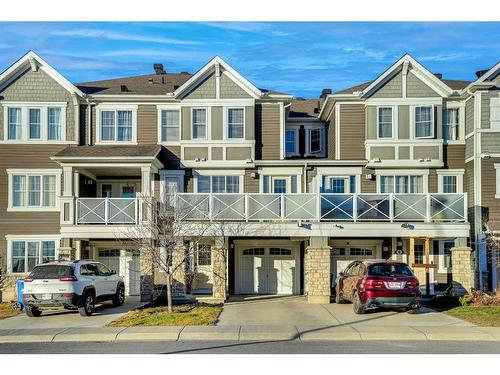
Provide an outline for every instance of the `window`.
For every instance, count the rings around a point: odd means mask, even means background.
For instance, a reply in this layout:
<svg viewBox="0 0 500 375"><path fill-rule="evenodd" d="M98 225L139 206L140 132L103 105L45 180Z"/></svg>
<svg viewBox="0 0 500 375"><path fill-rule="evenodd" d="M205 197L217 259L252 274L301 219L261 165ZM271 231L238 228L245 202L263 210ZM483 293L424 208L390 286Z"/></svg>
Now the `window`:
<svg viewBox="0 0 500 375"><path fill-rule="evenodd" d="M175 142L179 141L180 110L161 110L161 142Z"/></svg>
<svg viewBox="0 0 500 375"><path fill-rule="evenodd" d="M41 118L40 109L38 108L30 108L29 111L29 138L32 139L40 139L41 137Z"/></svg>
<svg viewBox="0 0 500 375"><path fill-rule="evenodd" d="M48 140L61 140L61 108L48 108Z"/></svg>
<svg viewBox="0 0 500 375"><path fill-rule="evenodd" d="M444 110L443 117L443 140L458 140L459 113L459 108L450 108Z"/></svg>
<svg viewBox="0 0 500 375"><path fill-rule="evenodd" d="M422 244L415 244L414 247L414 254L415 264L424 264L424 245Z"/></svg>
<svg viewBox="0 0 500 375"><path fill-rule="evenodd" d="M60 174L46 172L38 174L8 171L9 177L9 186L10 190L9 199L9 209L24 210L39 209L44 210L49 209L57 209L58 204L57 199L60 189Z"/></svg>
<svg viewBox="0 0 500 375"><path fill-rule="evenodd" d="M8 140L18 140L22 139L22 127L21 108L14 108L8 107Z"/></svg>
<svg viewBox="0 0 500 375"><path fill-rule="evenodd" d="M358 248L350 248L350 255L353 256L373 256L373 251L372 249Z"/></svg>
<svg viewBox="0 0 500 375"><path fill-rule="evenodd" d="M380 189L379 187L380 193L393 193L394 191L394 185L393 187L394 181L394 177L392 176L380 176L380 180L379 178L380 184Z"/></svg>
<svg viewBox="0 0 500 375"><path fill-rule="evenodd" d="M443 193L456 193L457 191L457 176L450 175L441 176L443 177Z"/></svg>
<svg viewBox="0 0 500 375"><path fill-rule="evenodd" d="M381 175L383 176L379 176L379 189L380 193L391 193L404 194L408 193L415 194L424 192L424 181L423 176L419 175L405 175L385 176Z"/></svg>
<svg viewBox="0 0 500 375"><path fill-rule="evenodd" d="M197 178L197 192L200 193L240 193L240 176L203 176L199 175Z"/></svg>
<svg viewBox="0 0 500 375"><path fill-rule="evenodd" d="M265 251L264 252L264 248L253 248L249 249L244 249L242 253L244 255L264 255Z"/></svg>
<svg viewBox="0 0 500 375"><path fill-rule="evenodd" d="M212 263L211 250L211 246L202 244L204 245L199 244L198 246L197 257L197 262L198 266L210 266Z"/></svg>
<svg viewBox="0 0 500 375"><path fill-rule="evenodd" d="M54 240L14 240L9 241L10 257L10 269L12 273L26 273L31 272L36 265L55 260L56 255L55 252L56 245Z"/></svg>
<svg viewBox="0 0 500 375"><path fill-rule="evenodd" d="M102 184L101 187L101 197L105 197L109 198L112 197L112 184Z"/></svg>
<svg viewBox="0 0 500 375"><path fill-rule="evenodd" d="M285 148L286 154L288 154L292 155L297 154L298 151L296 147L296 139L297 141L296 134L296 130L286 130L285 137Z"/></svg>
<svg viewBox="0 0 500 375"><path fill-rule="evenodd" d="M438 263L439 267L438 271L443 272L451 272L451 249L455 247L455 242L452 240L440 240L438 250L439 248Z"/></svg>
<svg viewBox="0 0 500 375"><path fill-rule="evenodd" d="M287 182L286 178L273 178L273 193L279 194L284 193L286 193L286 188Z"/></svg>
<svg viewBox="0 0 500 375"><path fill-rule="evenodd" d="M453 170L453 169L446 170L437 170L438 178L438 193L463 193L463 177L464 169L459 169Z"/></svg>
<svg viewBox="0 0 500 375"><path fill-rule="evenodd" d="M331 178L330 181L330 187L331 185L330 192L333 193L345 193L345 184L346 180L343 178Z"/></svg>
<svg viewBox="0 0 500 375"><path fill-rule="evenodd" d="M99 125L100 134L99 138L101 142L132 142L134 139L134 118L135 114L133 110L106 110L100 110L100 127Z"/></svg>
<svg viewBox="0 0 500 375"><path fill-rule="evenodd" d="M244 139L244 125L245 127L244 119L245 113L243 108L228 108L227 111L228 139Z"/></svg>
<svg viewBox="0 0 500 375"><path fill-rule="evenodd" d="M393 138L393 107L378 107L378 138Z"/></svg>
<svg viewBox="0 0 500 375"><path fill-rule="evenodd" d="M416 138L433 138L433 106L421 106L419 107L415 107L414 115L415 135Z"/></svg>
<svg viewBox="0 0 500 375"><path fill-rule="evenodd" d="M310 153L316 153L321 152L322 148L321 141L321 129L311 129L309 133L309 141Z"/></svg>
<svg viewBox="0 0 500 375"><path fill-rule="evenodd" d="M192 108L192 139L207 139L207 108Z"/></svg>
<svg viewBox="0 0 500 375"><path fill-rule="evenodd" d="M276 248L270 248L270 255L277 255L286 256L290 256L292 255L292 251L290 249Z"/></svg>
<svg viewBox="0 0 500 375"><path fill-rule="evenodd" d="M109 276L111 275L111 271L108 267L101 263L96 263L96 265L98 272L99 276Z"/></svg>

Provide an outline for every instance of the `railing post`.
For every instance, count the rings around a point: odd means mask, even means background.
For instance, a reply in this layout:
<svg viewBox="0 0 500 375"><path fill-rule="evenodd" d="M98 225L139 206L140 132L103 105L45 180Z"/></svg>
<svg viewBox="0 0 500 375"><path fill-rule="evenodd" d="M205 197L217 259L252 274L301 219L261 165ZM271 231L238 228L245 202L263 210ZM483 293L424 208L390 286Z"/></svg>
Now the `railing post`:
<svg viewBox="0 0 500 375"><path fill-rule="evenodd" d="M281 193L280 198L280 211L281 221L283 222L285 219L285 194L283 193Z"/></svg>
<svg viewBox="0 0 500 375"><path fill-rule="evenodd" d="M357 211L358 195L357 193L353 193L352 196L353 201L352 204L352 217L354 222L357 222Z"/></svg>
<svg viewBox="0 0 500 375"><path fill-rule="evenodd" d="M321 208L322 202L321 194L319 191L316 195L316 211L317 209L316 215L317 221L320 222L322 217L322 212Z"/></svg>
<svg viewBox="0 0 500 375"><path fill-rule="evenodd" d="M467 193L463 193L464 201L464 212L463 214L464 222L468 222L468 198Z"/></svg>
<svg viewBox="0 0 500 375"><path fill-rule="evenodd" d="M389 193L389 216L390 222L393 222L394 220L394 193Z"/></svg>
<svg viewBox="0 0 500 375"><path fill-rule="evenodd" d="M209 220L212 221L213 215L212 211L213 205L213 198L212 194L214 194L210 192L209 195L208 210L209 208Z"/></svg>
<svg viewBox="0 0 500 375"><path fill-rule="evenodd" d="M136 225L139 224L138 215L138 206L139 208L138 199L140 198L136 197L134 200L134 213L135 223Z"/></svg>
<svg viewBox="0 0 500 375"><path fill-rule="evenodd" d="M248 193L243 193L245 194L244 201L244 205L245 221L248 222L249 220L249 197Z"/></svg>
<svg viewBox="0 0 500 375"><path fill-rule="evenodd" d="M431 222L431 197L430 193L427 193L426 196L426 222L429 223Z"/></svg>
<svg viewBox="0 0 500 375"><path fill-rule="evenodd" d="M108 224L109 210L109 198L107 197L105 197L105 205L104 220L106 226Z"/></svg>

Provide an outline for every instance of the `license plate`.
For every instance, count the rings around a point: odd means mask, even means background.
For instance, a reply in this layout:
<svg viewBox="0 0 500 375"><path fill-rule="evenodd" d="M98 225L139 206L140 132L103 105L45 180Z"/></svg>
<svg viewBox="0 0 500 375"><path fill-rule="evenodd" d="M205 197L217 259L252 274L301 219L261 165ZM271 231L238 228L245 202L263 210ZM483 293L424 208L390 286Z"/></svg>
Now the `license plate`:
<svg viewBox="0 0 500 375"><path fill-rule="evenodd" d="M52 294L42 294L41 297L42 300L50 300L52 298Z"/></svg>
<svg viewBox="0 0 500 375"><path fill-rule="evenodd" d="M388 282L387 285L389 289L402 289L404 284L405 283L399 282Z"/></svg>

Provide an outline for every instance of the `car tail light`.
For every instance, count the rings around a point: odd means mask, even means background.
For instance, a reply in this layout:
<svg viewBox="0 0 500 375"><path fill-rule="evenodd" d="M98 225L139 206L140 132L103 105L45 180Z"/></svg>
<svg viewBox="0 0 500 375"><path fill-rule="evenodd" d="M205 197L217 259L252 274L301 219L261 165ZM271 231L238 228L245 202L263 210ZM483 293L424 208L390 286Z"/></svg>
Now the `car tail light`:
<svg viewBox="0 0 500 375"><path fill-rule="evenodd" d="M75 296L75 294L73 293L65 293L67 294L63 294L63 297L67 298L71 298Z"/></svg>
<svg viewBox="0 0 500 375"><path fill-rule="evenodd" d="M26 277L24 280L25 284L27 282L32 282L33 280L33 278L31 277Z"/></svg>
<svg viewBox="0 0 500 375"><path fill-rule="evenodd" d="M372 279L367 279L365 283L365 287L368 288L381 289L385 288L384 282L380 280Z"/></svg>
<svg viewBox="0 0 500 375"><path fill-rule="evenodd" d="M408 288L415 288L419 286L419 284L418 280L410 280L412 281L407 281L406 286Z"/></svg>
<svg viewBox="0 0 500 375"><path fill-rule="evenodd" d="M23 298L27 299L28 298L30 297L30 294L23 293Z"/></svg>
<svg viewBox="0 0 500 375"><path fill-rule="evenodd" d="M77 281L77 278L74 276L63 276L65 277L60 277L59 280L62 281Z"/></svg>

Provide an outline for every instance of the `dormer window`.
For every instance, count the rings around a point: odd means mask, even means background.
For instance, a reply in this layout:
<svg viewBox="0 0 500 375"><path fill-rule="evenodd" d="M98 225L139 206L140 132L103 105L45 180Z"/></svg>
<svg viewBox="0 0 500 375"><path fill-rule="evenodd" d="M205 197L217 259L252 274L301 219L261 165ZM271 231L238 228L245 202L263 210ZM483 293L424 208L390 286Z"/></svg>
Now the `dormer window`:
<svg viewBox="0 0 500 375"><path fill-rule="evenodd" d="M103 107L98 109L98 114L97 135L98 143L134 143L136 138L136 118L137 108L119 108Z"/></svg>
<svg viewBox="0 0 500 375"><path fill-rule="evenodd" d="M310 130L309 139L310 154L311 153L318 153L322 151L322 145L321 134L322 132L320 128L315 128Z"/></svg>
<svg viewBox="0 0 500 375"><path fill-rule="evenodd" d="M414 120L415 138L433 138L434 134L433 123L433 106L419 106L414 108Z"/></svg>

